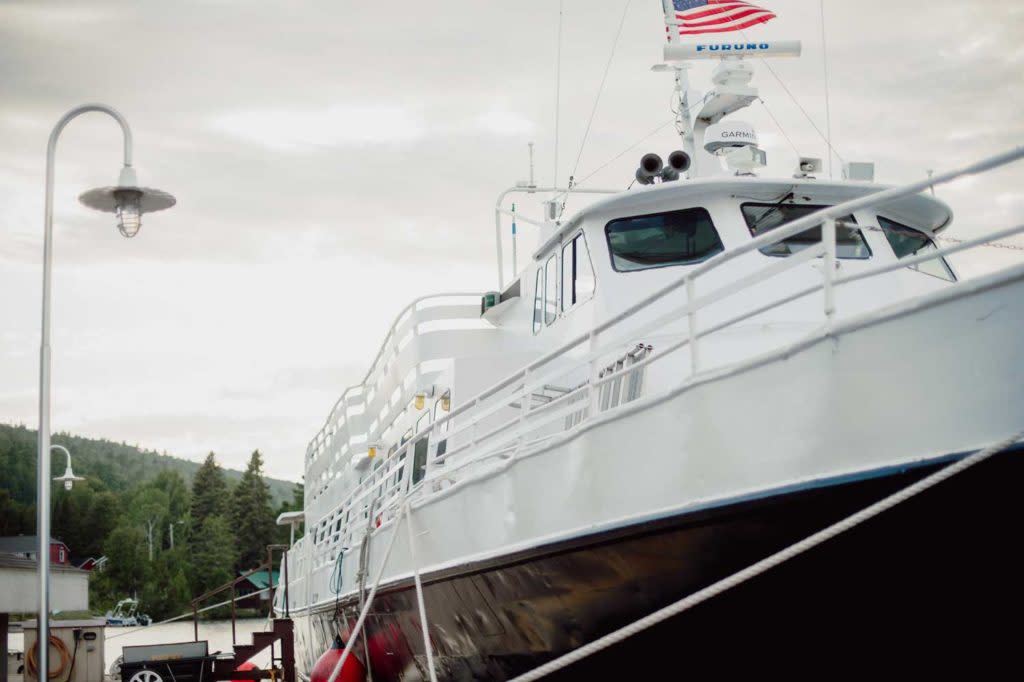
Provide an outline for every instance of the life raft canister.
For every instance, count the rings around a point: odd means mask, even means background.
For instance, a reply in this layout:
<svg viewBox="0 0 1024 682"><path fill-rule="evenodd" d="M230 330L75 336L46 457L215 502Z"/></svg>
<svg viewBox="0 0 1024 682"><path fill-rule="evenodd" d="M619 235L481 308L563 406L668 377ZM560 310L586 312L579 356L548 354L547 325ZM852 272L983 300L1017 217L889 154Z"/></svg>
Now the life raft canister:
<svg viewBox="0 0 1024 682"><path fill-rule="evenodd" d="M340 636L336 636L331 647L320 656L312 670L310 676L310 682L328 682L333 671L344 650L345 645ZM350 652L338 677L336 682L366 682L366 669L354 654Z"/></svg>

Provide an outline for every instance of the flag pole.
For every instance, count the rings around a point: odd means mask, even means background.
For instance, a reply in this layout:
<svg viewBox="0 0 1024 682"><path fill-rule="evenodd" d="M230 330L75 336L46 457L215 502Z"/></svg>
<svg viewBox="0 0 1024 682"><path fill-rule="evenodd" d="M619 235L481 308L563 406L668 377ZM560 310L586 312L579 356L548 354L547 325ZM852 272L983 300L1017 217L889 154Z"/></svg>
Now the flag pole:
<svg viewBox="0 0 1024 682"><path fill-rule="evenodd" d="M690 157L694 165L692 169L690 178L698 174L696 166L697 156L695 148L692 121L689 110L689 80L688 76L689 62L676 61L670 64L674 73L675 87L675 93L678 104L678 110L676 114L676 129L680 136L684 149ZM679 29L673 0L661 0L665 22L668 44L673 45L680 43Z"/></svg>

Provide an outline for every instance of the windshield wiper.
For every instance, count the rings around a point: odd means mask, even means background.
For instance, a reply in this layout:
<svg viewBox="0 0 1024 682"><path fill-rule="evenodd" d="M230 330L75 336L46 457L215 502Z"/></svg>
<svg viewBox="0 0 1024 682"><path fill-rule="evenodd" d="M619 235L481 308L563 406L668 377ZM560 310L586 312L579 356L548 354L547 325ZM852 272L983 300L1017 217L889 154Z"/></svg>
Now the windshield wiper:
<svg viewBox="0 0 1024 682"><path fill-rule="evenodd" d="M757 227L769 216L778 211L787 200L791 200L794 196L793 191L789 191L776 203L766 209L749 227L752 235L757 237Z"/></svg>

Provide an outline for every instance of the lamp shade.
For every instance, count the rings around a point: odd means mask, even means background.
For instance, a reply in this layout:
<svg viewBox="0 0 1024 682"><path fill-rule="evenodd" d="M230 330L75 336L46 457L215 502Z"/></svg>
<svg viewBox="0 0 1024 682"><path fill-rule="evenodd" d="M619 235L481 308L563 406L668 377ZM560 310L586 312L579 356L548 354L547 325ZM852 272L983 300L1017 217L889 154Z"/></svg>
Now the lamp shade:
<svg viewBox="0 0 1024 682"><path fill-rule="evenodd" d="M176 200L171 194L157 189L134 186L113 186L93 189L80 195L79 200L82 204L90 208L110 213L116 213L119 203L116 193L121 192L139 192L139 207L142 213L150 213L170 208L176 204Z"/></svg>
<svg viewBox="0 0 1024 682"><path fill-rule="evenodd" d="M117 186L103 187L87 191L79 197L80 202L87 207L106 212L115 213L118 217L118 228L125 237L133 237L140 230L142 214L155 212L175 206L176 200L171 194L156 189L139 186L134 169L129 166L124 166L120 174Z"/></svg>

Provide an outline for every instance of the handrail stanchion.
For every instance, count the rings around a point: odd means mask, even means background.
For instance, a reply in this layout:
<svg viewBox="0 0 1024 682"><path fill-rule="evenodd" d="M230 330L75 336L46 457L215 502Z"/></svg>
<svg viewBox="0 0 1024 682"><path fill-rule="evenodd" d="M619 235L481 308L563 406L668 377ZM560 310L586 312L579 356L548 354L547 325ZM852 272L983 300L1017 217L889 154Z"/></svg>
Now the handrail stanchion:
<svg viewBox="0 0 1024 682"><path fill-rule="evenodd" d="M230 601L231 617L232 639L232 646L236 646L236 606L235 602L236 596L235 584L232 582L231 589L231 596Z"/></svg>
<svg viewBox="0 0 1024 682"><path fill-rule="evenodd" d="M525 434L525 425L530 409L531 397L529 391L529 366L523 370L523 386L521 394L521 400L520 411L518 419L519 423L520 437L516 448L517 452L521 450L526 439Z"/></svg>
<svg viewBox="0 0 1024 682"><path fill-rule="evenodd" d="M588 385L589 407L589 418L593 418L598 415L600 407L600 391L598 384L599 377L600 372L598 358L594 357L589 361L589 381ZM597 334L595 330L591 330L589 337L588 352L593 353L597 345Z"/></svg>
<svg viewBox="0 0 1024 682"><path fill-rule="evenodd" d="M192 602L194 630L194 641L198 641L198 616L197 605L195 601Z"/></svg>
<svg viewBox="0 0 1024 682"><path fill-rule="evenodd" d="M690 359L691 359L691 375L695 375L699 371L698 337L695 300L696 302L694 278L687 275L685 282L686 293Z"/></svg>
<svg viewBox="0 0 1024 682"><path fill-rule="evenodd" d="M284 592L285 614L286 619L290 618L289 586L288 563L288 556L289 550L284 550L282 558L283 564Z"/></svg>
<svg viewBox="0 0 1024 682"><path fill-rule="evenodd" d="M822 240L824 244L823 266L822 271L823 279L824 313L827 325L831 327L835 312L834 273L837 261L836 256L837 252L836 237L836 220L828 217L822 224Z"/></svg>

